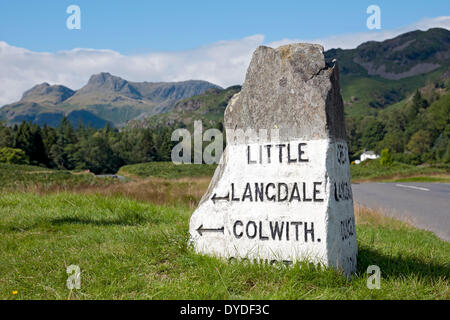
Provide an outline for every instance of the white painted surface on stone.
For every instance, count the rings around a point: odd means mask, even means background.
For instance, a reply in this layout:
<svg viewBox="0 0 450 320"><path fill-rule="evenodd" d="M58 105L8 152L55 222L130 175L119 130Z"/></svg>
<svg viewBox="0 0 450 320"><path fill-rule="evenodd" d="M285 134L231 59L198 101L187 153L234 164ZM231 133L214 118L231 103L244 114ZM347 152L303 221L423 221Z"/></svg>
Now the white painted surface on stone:
<svg viewBox="0 0 450 320"><path fill-rule="evenodd" d="M355 272L357 250L350 182L350 177L346 143L327 139L319 140L298 140L282 142L282 158L280 162L278 143L260 143L228 145L218 168L216 174L223 170L222 175L212 181L210 188L190 220L190 240L197 252L226 258L261 260L271 263L277 261L287 264L306 259L313 262L335 267L343 270L346 275ZM264 191L262 202L256 190L255 183ZM267 155L267 146L271 144L270 164ZM248 151L250 147L250 160L257 162L249 164ZM299 143L303 152L299 157L298 150ZM294 189L297 184L300 202ZM288 143L290 147L290 163L288 157ZM273 233L277 225L280 232ZM278 187L281 191L279 200ZM275 195L275 201L270 199Z"/></svg>

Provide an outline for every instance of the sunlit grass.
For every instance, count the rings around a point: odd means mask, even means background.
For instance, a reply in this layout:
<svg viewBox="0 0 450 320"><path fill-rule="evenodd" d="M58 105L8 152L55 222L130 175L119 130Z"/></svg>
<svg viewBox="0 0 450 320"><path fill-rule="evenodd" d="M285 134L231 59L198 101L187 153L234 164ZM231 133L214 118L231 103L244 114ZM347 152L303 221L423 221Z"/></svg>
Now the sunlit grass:
<svg viewBox="0 0 450 320"><path fill-rule="evenodd" d="M446 182L445 179L450 178L450 170L447 168L416 166L395 162L390 165L381 165L379 160L367 160L359 164L353 164L350 166L352 182L371 181L385 181L400 182L400 179L408 179L412 182L417 182L422 179L422 182ZM433 180L433 178L428 179L425 177L437 177ZM437 181L436 178L444 178ZM422 177L424 178L417 178Z"/></svg>
<svg viewBox="0 0 450 320"><path fill-rule="evenodd" d="M44 195L16 193L0 195L0 299L133 299L392 299L450 299L448 288L450 245L428 232L418 230L407 225L362 209L357 210L358 272L351 282L332 269L317 269L307 265L297 265L291 268L225 262L214 258L198 255L187 245L188 223L192 210L185 206L161 206L134 200L121 196L109 196L62 193ZM66 286L66 267L73 264L81 267L81 289L71 292ZM368 266L374 264L382 268L381 290L369 290L366 285Z"/></svg>

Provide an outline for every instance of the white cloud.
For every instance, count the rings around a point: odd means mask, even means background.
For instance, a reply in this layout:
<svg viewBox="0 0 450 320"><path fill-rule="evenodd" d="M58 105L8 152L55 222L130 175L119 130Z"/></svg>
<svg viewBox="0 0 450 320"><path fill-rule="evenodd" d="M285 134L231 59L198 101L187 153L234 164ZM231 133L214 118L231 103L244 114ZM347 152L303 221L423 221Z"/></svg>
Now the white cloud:
<svg viewBox="0 0 450 320"><path fill-rule="evenodd" d="M20 100L24 91L39 83L62 84L76 90L84 85L92 74L105 71L131 81L180 81L192 79L205 80L223 86L227 86L242 83L244 79L246 69L250 61L253 50L264 42L264 35L255 35L241 39L232 41L222 41L187 51L153 53L127 56L111 50L76 49L54 53L41 53L11 46L4 42L0 42L0 106Z"/></svg>
<svg viewBox="0 0 450 320"><path fill-rule="evenodd" d="M333 48L351 49L356 47L362 43L369 41L381 41L393 38L399 35L410 31L419 30L426 30L437 27L450 29L450 16L444 16L440 17L423 19L417 22L404 27L390 30L382 30L364 32L358 33L337 35L323 38L313 39L284 39L272 42L267 45L275 47L282 45L295 42L308 42L321 44L324 48L326 50Z"/></svg>
<svg viewBox="0 0 450 320"><path fill-rule="evenodd" d="M53 84L63 84L73 89L77 89L84 85L92 74L105 71L132 81L179 81L193 79L206 80L225 87L243 82L246 70L251 58L252 53L257 46L264 44L264 35L254 35L245 38L231 41L222 41L190 50L175 52L161 52L127 56L111 50L83 49L76 49L51 53L34 52L29 50L12 46L0 41L0 105L18 101L24 91L39 83L46 82ZM307 42L320 43L327 49L335 47L348 48L353 48L363 42L370 40L375 40L379 41L394 37L402 33L418 29L426 30L432 27L441 27L450 29L450 16L422 20L403 28L345 35L340 35L319 39L285 39L265 44L273 47L292 42Z"/></svg>

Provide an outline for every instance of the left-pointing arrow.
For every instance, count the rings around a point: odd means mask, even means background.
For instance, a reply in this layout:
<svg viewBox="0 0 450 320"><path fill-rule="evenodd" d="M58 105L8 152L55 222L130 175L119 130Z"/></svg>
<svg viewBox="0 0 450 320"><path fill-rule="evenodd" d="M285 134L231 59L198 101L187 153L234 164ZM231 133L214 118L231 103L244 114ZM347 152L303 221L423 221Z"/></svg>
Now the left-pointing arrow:
<svg viewBox="0 0 450 320"><path fill-rule="evenodd" d="M229 193L225 196L219 197L215 192L211 199L213 202L214 204L217 201L222 200L229 201L230 197L230 193Z"/></svg>
<svg viewBox="0 0 450 320"><path fill-rule="evenodd" d="M200 225L196 230L200 235L201 236L202 236L204 232L219 232L224 233L224 227L218 228L203 228L203 225Z"/></svg>

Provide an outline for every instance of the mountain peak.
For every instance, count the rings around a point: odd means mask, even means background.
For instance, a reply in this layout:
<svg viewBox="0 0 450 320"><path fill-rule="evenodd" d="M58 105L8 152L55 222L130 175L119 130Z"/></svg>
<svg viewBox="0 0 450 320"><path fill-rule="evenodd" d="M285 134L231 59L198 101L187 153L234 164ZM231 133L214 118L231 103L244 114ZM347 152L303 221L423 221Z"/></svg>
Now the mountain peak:
<svg viewBox="0 0 450 320"><path fill-rule="evenodd" d="M111 75L110 73L106 72L100 72L102 73L95 74L91 76L89 80L87 85L96 86L96 87L103 86L109 84L118 85L122 85L127 82L127 81L119 77Z"/></svg>
<svg viewBox="0 0 450 320"><path fill-rule="evenodd" d="M22 96L22 99L24 99L27 97L37 94L43 94L47 91L50 86L47 82L43 82L43 83L35 85L30 89L24 92Z"/></svg>
<svg viewBox="0 0 450 320"><path fill-rule="evenodd" d="M60 85L51 85L46 82L39 84L24 92L21 100L26 101L44 103L49 103L53 104L56 103L60 103L72 96L76 92L71 89L67 87Z"/></svg>
<svg viewBox="0 0 450 320"><path fill-rule="evenodd" d="M141 96L138 90L131 85L128 81L121 78L113 75L107 72L100 72L102 73L95 74L91 76L88 82L84 87L80 89L78 93L85 94L91 92L99 92L109 93L113 92L133 99L140 99Z"/></svg>

